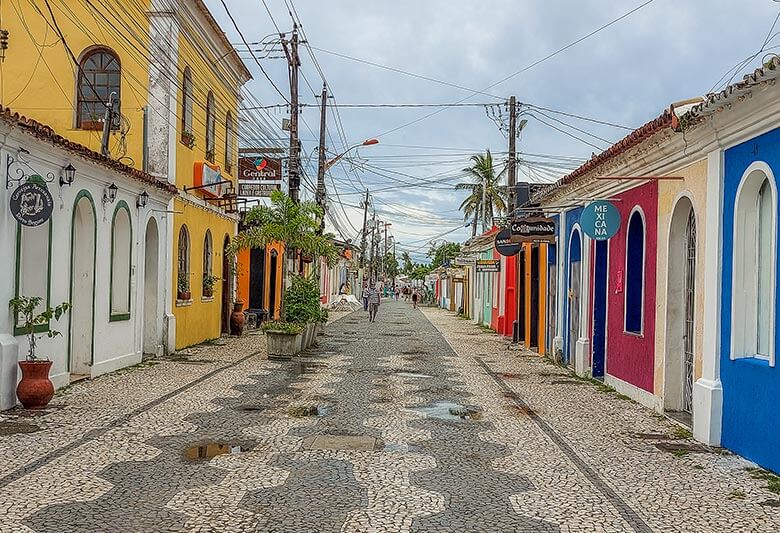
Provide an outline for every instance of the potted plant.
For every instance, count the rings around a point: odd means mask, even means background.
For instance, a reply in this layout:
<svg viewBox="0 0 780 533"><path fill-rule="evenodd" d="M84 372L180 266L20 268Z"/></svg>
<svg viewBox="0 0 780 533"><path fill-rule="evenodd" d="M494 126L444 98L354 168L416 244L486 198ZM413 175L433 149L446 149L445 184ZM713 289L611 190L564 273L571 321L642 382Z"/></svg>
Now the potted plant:
<svg viewBox="0 0 780 533"><path fill-rule="evenodd" d="M302 348L304 327L299 324L278 321L276 322L267 322L261 326L267 337L268 355L271 357L291 357L300 352Z"/></svg>
<svg viewBox="0 0 780 533"><path fill-rule="evenodd" d="M36 352L37 339L43 336L36 337L36 327L48 325L51 320L58 320L71 306L67 303L63 303L53 308L49 307L38 313L38 307L42 301L42 297L32 297L18 296L8 302L15 315L17 321L28 338L29 346L26 360L17 362L22 373L22 378L17 387L17 397L26 409L39 409L45 407L50 401L54 394L54 387L49 377L52 361L38 359ZM50 329L44 334L50 338L58 336L61 332Z"/></svg>
<svg viewBox="0 0 780 533"><path fill-rule="evenodd" d="M195 137L193 133L185 130L181 135L181 142L191 149L194 147L195 141Z"/></svg>
<svg viewBox="0 0 780 533"><path fill-rule="evenodd" d="M213 297L213 292L214 286L218 278L215 276L206 274L203 278L203 297Z"/></svg>
<svg viewBox="0 0 780 533"><path fill-rule="evenodd" d="M211 149L206 151L205 156L206 160L210 161L208 162L214 163L215 159L215 150Z"/></svg>
<svg viewBox="0 0 780 533"><path fill-rule="evenodd" d="M179 272L177 282L177 299L186 301L191 300L191 295L189 277L186 272Z"/></svg>

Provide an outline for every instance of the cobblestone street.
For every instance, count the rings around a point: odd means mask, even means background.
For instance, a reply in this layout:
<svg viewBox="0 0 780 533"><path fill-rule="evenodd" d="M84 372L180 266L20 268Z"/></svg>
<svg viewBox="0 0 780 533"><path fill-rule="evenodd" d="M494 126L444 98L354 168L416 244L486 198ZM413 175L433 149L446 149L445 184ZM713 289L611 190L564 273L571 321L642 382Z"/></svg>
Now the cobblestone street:
<svg viewBox="0 0 780 533"><path fill-rule="evenodd" d="M17 409L0 414L0 532L289 531L438 531L644 531L780 531L780 501L747 461L723 451L697 445L682 428L597 383L584 380L531 354L509 349L508 341L438 309L412 310L410 303L384 302L374 324L363 311L335 317L318 346L292 362L267 360L264 335L258 334L196 346L173 356L75 385L59 393L46 411L33 412Z"/></svg>

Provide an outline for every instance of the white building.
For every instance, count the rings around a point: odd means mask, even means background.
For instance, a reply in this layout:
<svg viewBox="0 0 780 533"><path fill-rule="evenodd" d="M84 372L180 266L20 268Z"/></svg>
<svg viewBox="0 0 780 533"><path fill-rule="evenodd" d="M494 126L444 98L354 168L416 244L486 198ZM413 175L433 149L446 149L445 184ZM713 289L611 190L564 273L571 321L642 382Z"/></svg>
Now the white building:
<svg viewBox="0 0 780 533"><path fill-rule="evenodd" d="M92 377L140 362L144 353L159 354L165 350L167 336L163 319L171 288L170 278L166 274L170 259L168 212L176 187L56 135L51 128L3 109L0 115L0 158L2 173L0 192L0 364L0 410L16 405L15 389L19 375L17 361L25 359L29 343L18 327L7 302L17 295L39 296L52 307L66 301L73 307L64 317L45 328L37 350L39 357L53 360L50 377L57 388L84 377ZM13 190L29 180L44 182L54 201L52 216L48 221L36 227L22 226L12 215L9 204ZM76 169L69 185L64 170L69 164ZM50 328L62 334L50 339L44 333Z"/></svg>

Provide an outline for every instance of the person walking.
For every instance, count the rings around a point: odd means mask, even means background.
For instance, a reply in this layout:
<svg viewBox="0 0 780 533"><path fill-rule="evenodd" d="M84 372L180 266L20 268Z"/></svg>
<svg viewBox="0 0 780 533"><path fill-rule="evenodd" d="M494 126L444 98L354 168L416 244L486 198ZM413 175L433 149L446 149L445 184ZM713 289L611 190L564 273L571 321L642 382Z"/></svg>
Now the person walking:
<svg viewBox="0 0 780 533"><path fill-rule="evenodd" d="M372 288L368 289L367 294L368 303L369 309L369 322L375 322L376 317L381 300L380 295L378 284Z"/></svg>
<svg viewBox="0 0 780 533"><path fill-rule="evenodd" d="M363 282L362 292L362 296L364 311L368 311L368 295L369 285L367 281Z"/></svg>
<svg viewBox="0 0 780 533"><path fill-rule="evenodd" d="M418 304L419 298L419 294L417 290L413 290L411 298L412 298L413 308L416 309Z"/></svg>

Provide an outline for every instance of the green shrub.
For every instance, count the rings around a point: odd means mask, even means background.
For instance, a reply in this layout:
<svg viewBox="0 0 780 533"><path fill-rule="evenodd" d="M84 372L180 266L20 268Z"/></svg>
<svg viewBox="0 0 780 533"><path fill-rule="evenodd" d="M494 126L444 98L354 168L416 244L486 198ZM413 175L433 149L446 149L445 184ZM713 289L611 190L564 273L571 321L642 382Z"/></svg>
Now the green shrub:
<svg viewBox="0 0 780 533"><path fill-rule="evenodd" d="M303 326L299 324L286 322L265 322L261 327L264 332L270 331L294 335L299 334L303 331Z"/></svg>
<svg viewBox="0 0 780 533"><path fill-rule="evenodd" d="M319 284L316 279L293 275L291 278L291 286L285 290L285 322L304 324L307 323L313 323L321 320L321 310Z"/></svg>

